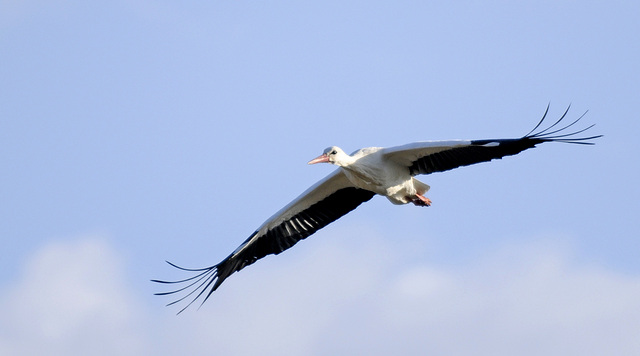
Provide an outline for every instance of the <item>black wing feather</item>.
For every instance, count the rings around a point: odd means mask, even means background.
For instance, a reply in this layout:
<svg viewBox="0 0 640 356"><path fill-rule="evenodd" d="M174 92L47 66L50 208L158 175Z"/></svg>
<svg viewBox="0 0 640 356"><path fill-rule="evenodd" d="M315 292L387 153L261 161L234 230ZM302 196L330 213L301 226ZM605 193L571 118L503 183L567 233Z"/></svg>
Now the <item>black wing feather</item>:
<svg viewBox="0 0 640 356"><path fill-rule="evenodd" d="M187 269L168 262L172 266L190 272L198 272L197 276L177 281L170 281L152 280L159 283L170 284L190 283L185 286L171 292L155 293L159 295L173 294L193 288L189 293L168 305L177 303L195 294L197 295L183 308L179 312L181 312L206 293L203 304L224 280L234 273L270 254L278 254L290 248L299 241L307 237L356 208L362 203L371 199L376 193L353 187L340 189L325 198L257 237L258 231L254 232L237 250L215 266L197 269Z"/></svg>
<svg viewBox="0 0 640 356"><path fill-rule="evenodd" d="M409 168L411 175L426 174L450 170L458 167L465 166L500 158L510 155L514 155L534 146L544 140L538 139L522 138L524 139L479 140L471 141L470 145L442 151L425 156L415 161Z"/></svg>
<svg viewBox="0 0 640 356"><path fill-rule="evenodd" d="M460 167L517 154L544 142L560 142L578 144L594 144L588 140L599 138L603 135L580 137L575 136L593 127L593 125L581 130L566 133L565 130L577 123L584 115L582 115L576 120L560 129L548 132L552 128L559 124L566 116L569 109L564 112L560 119L550 126L538 132L533 133L543 122L548 112L548 106L542 119L530 133L518 139L502 139L474 140L468 145L456 147L427 155L419 158L412 163L409 168L411 175L426 174L445 171Z"/></svg>

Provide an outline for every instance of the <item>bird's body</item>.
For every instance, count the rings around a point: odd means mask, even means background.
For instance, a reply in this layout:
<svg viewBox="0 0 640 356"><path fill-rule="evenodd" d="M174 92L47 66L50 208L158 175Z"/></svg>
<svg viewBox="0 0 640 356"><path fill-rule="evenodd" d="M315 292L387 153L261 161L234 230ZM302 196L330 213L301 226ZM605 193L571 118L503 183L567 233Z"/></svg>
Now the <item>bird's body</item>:
<svg viewBox="0 0 640 356"><path fill-rule="evenodd" d="M405 204L419 199L416 195L421 195L429 190L429 186L412 177L407 167L385 155L384 149L379 147L364 148L356 151L352 155L347 155L338 147L333 146L326 149L324 154L335 152L336 160L332 162L343 169L338 171L345 175L351 184L355 187L373 192L386 197L394 204Z"/></svg>
<svg viewBox="0 0 640 356"><path fill-rule="evenodd" d="M203 302L233 273L270 254L278 254L359 206L377 194L384 196L394 204L412 203L418 206L431 206L431 201L423 195L431 188L414 177L419 174L430 174L516 154L544 142L561 142L581 144L593 144L587 141L601 136L574 137L594 125L572 133L563 133L566 129L579 121L582 116L570 124L550 132L566 116L567 112L557 121L546 129L532 134L540 125L546 116L548 112L529 134L516 139L428 141L387 148L374 147L361 149L348 156L341 148L333 146L328 148L318 157L308 163L329 163L340 167L311 187L267 220L232 253L221 262L213 266L200 269L188 269L172 265L182 270L198 272L196 276L182 280L169 282L153 280L160 283L187 283L185 287L169 292L157 293L161 295L176 293L193 288L190 292L170 305L195 294L194 298L185 308L201 296L205 295Z"/></svg>

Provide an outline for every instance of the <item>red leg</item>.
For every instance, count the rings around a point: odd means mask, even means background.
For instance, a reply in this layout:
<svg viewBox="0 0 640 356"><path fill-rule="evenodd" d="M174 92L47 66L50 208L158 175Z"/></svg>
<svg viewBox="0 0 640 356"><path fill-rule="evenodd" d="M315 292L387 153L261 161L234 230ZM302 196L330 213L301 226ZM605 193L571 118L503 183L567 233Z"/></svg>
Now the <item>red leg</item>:
<svg viewBox="0 0 640 356"><path fill-rule="evenodd" d="M419 206L427 207L431 205L433 203L430 199L423 196L417 193L415 197L407 197L414 205Z"/></svg>

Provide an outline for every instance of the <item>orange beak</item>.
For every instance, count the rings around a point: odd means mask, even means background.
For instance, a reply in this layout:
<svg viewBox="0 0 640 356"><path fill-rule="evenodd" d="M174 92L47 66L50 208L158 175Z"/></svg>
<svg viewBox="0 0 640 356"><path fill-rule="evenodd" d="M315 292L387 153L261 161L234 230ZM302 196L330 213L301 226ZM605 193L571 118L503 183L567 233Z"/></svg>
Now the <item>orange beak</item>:
<svg viewBox="0 0 640 356"><path fill-rule="evenodd" d="M323 154L313 159L308 162L308 164L324 163L328 163L329 162L329 158L327 154Z"/></svg>

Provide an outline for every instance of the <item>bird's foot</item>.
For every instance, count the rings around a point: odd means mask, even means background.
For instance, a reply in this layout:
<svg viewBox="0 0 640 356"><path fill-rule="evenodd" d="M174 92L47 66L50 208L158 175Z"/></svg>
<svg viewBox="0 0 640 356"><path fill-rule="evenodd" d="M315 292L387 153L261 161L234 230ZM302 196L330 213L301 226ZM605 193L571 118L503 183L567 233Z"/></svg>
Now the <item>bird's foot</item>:
<svg viewBox="0 0 640 356"><path fill-rule="evenodd" d="M415 194L417 195L414 197L408 197L411 202L416 206L420 206L425 207L431 206L432 202L430 199L419 194Z"/></svg>

